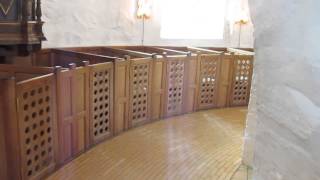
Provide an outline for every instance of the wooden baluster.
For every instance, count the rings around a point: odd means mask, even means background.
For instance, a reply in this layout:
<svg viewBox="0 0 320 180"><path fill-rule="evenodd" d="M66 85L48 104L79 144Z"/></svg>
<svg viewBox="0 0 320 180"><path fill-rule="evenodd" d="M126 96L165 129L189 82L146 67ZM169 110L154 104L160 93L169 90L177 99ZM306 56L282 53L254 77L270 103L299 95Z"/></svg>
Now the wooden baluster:
<svg viewBox="0 0 320 180"><path fill-rule="evenodd" d="M124 56L125 60L129 60L128 61L132 58L128 55L126 55Z"/></svg>
<svg viewBox="0 0 320 180"><path fill-rule="evenodd" d="M40 22L41 22L42 13L41 6L41 0L37 0L37 6L36 11L37 21Z"/></svg>
<svg viewBox="0 0 320 180"><path fill-rule="evenodd" d="M32 0L32 4L31 8L32 14L32 20L36 20L36 5L35 0Z"/></svg>
<svg viewBox="0 0 320 180"><path fill-rule="evenodd" d="M76 64L75 63L71 63L69 64L68 65L70 70L73 70L77 68Z"/></svg>
<svg viewBox="0 0 320 180"><path fill-rule="evenodd" d="M167 58L168 56L167 52L163 52L162 55L163 57Z"/></svg>
<svg viewBox="0 0 320 180"><path fill-rule="evenodd" d="M158 58L157 57L157 53L152 53L152 56L150 56L154 59Z"/></svg>
<svg viewBox="0 0 320 180"><path fill-rule="evenodd" d="M28 1L26 0L22 2L23 6L22 7L22 17L21 17L23 22L27 22L28 20Z"/></svg>
<svg viewBox="0 0 320 180"><path fill-rule="evenodd" d="M88 61L82 61L84 67L86 67L90 65L90 62Z"/></svg>
<svg viewBox="0 0 320 180"><path fill-rule="evenodd" d="M32 20L33 14L32 10L33 12L33 4L32 0L26 0L26 12L27 18L26 16L27 21Z"/></svg>
<svg viewBox="0 0 320 180"><path fill-rule="evenodd" d="M42 40L46 40L46 39L43 33L42 29L43 23L41 19L42 17L41 2L41 0L37 0L36 11L36 20L38 23L38 31L40 34L40 39Z"/></svg>

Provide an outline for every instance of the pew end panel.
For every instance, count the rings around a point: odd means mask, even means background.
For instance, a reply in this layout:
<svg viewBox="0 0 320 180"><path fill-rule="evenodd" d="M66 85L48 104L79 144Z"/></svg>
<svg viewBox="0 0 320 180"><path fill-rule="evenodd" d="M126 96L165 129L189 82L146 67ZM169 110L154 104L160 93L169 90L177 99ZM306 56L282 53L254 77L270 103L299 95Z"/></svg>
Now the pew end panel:
<svg viewBox="0 0 320 180"><path fill-rule="evenodd" d="M58 152L57 124L56 117L56 88L55 77L53 73L53 69L41 68L30 68L22 66L6 65L0 65L0 71L7 74L11 78L1 80L0 84L2 97L3 117L0 121L4 128L4 147L6 154L6 162L2 162L6 165L8 179L39 179L43 178L53 171L56 167L56 163ZM33 73L32 77L27 75L23 78L23 74ZM19 81L14 77L19 75Z"/></svg>

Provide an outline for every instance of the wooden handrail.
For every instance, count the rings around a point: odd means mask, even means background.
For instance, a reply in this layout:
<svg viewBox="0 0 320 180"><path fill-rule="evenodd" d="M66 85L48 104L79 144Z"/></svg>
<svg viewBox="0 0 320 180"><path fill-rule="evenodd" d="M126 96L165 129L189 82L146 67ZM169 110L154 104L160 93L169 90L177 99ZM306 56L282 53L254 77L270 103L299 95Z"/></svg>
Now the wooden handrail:
<svg viewBox="0 0 320 180"><path fill-rule="evenodd" d="M131 50L127 50L114 48L106 47L101 48L103 49L111 51L118 53L120 53L126 55L131 55L136 56L141 58L152 57L155 55L153 54L152 54L141 52Z"/></svg>
<svg viewBox="0 0 320 180"><path fill-rule="evenodd" d="M221 51L218 51L206 49L195 47L186 47L190 50L198 51L202 52L209 53L219 54L223 54L225 52Z"/></svg>
<svg viewBox="0 0 320 180"><path fill-rule="evenodd" d="M52 74L48 74L40 76L39 76L24 80L21 81L16 83L18 85L27 83L32 82L36 80L40 80L52 77L54 76L54 73L50 73Z"/></svg>
<svg viewBox="0 0 320 180"><path fill-rule="evenodd" d="M16 65L12 65L0 64L0 71L5 72L22 73L39 74L44 74L53 73L54 71L54 69L49 67L37 67L31 66L27 68L23 67L25 66Z"/></svg>
<svg viewBox="0 0 320 180"><path fill-rule="evenodd" d="M252 55L252 56L256 54L253 52L248 51L244 50L242 50L234 48L227 48L227 51L235 53L238 53L244 55Z"/></svg>
<svg viewBox="0 0 320 180"><path fill-rule="evenodd" d="M181 51L170 49L159 47L153 47L164 51L175 53L182 55L190 55L191 52L187 52Z"/></svg>
<svg viewBox="0 0 320 180"><path fill-rule="evenodd" d="M115 57L114 57L102 55L90 53L84 52L79 52L72 50L55 49L54 49L51 51L58 53L63 53L63 54L75 57L75 56L79 56L88 58L93 57L97 58L101 58L101 60L106 60L106 59L114 61L119 58Z"/></svg>

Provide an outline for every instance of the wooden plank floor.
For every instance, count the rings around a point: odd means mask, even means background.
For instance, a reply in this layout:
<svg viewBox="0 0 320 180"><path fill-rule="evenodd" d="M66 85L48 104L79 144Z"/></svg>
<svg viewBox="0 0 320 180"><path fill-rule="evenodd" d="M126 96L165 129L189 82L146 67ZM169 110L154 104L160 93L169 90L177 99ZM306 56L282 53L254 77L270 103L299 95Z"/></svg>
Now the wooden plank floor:
<svg viewBox="0 0 320 180"><path fill-rule="evenodd" d="M167 180L187 180L191 179L198 180L204 179L213 180L229 180L235 173L241 162L242 139L247 108L232 108L226 109L204 111L163 120L134 129L97 146L92 149L67 165L48 178L50 180Z"/></svg>

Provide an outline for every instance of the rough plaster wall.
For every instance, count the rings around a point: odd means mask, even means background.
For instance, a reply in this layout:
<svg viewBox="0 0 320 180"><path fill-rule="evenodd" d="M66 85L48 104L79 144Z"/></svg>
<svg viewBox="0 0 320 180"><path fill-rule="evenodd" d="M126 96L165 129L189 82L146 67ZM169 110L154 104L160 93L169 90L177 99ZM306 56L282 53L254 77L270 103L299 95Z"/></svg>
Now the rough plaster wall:
<svg viewBox="0 0 320 180"><path fill-rule="evenodd" d="M257 73L254 73L253 78L249 105L248 110L246 125L246 129L244 137L243 159L243 163L250 167L253 167L254 152L257 123L257 96L256 98L257 91L255 87L258 85L257 79L258 81ZM255 67L256 65L258 63L255 63Z"/></svg>
<svg viewBox="0 0 320 180"><path fill-rule="evenodd" d="M255 28L255 38L256 60L255 71L256 75L254 96L256 97L256 115L253 117L252 122L256 120L256 133L254 145L254 180L320 180L320 97L319 93L320 85L320 48L319 44L320 36L320 25L319 21L320 11L320 1L316 0L249 0L252 18ZM251 108L249 114L255 110Z"/></svg>
<svg viewBox="0 0 320 180"><path fill-rule="evenodd" d="M42 3L43 15L43 20L46 22L44 26L44 31L48 41L44 43L44 47L69 46L87 46L109 44L135 44L139 42L140 28L139 24L137 24L134 14L135 3L131 0L53 0L47 0Z"/></svg>
<svg viewBox="0 0 320 180"><path fill-rule="evenodd" d="M137 45L141 44L142 25L142 21L135 17L136 5L136 0L50 0L42 1L43 19L46 22L44 26L44 32L48 40L44 43L44 47L79 46L85 46L119 44ZM154 0L151 19L146 21L145 28L145 45L182 45L205 46L237 46L238 38L238 27L236 26L231 30L227 21L226 22L224 40L165 40L160 38L161 18L161 10L160 6L161 0ZM242 47L253 47L252 28L252 24L243 25L241 40ZM228 0L229 5L239 0ZM228 9L232 12L235 9Z"/></svg>

